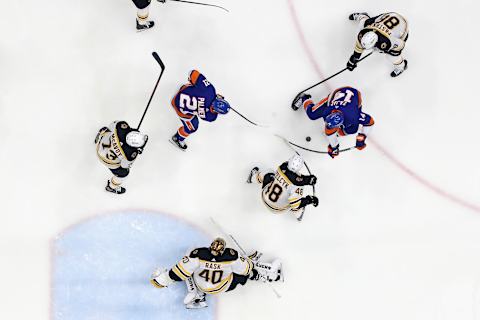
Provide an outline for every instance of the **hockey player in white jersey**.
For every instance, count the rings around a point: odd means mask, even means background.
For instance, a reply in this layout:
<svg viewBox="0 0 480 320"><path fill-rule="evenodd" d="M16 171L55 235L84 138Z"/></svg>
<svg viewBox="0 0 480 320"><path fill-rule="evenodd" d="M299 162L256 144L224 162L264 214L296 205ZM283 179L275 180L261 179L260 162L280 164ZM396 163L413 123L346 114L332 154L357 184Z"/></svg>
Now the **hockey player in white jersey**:
<svg viewBox="0 0 480 320"><path fill-rule="evenodd" d="M271 210L276 213L280 213L290 211L298 218L306 206L311 204L318 207L318 198L310 195L303 197L303 187L309 185L315 185L317 178L313 175L302 175L300 172L304 165L304 159L300 156L296 154L287 161L281 164L276 171L268 170L264 172L260 171L258 167L254 167L251 171L246 183L252 183L254 179L262 186L262 199L265 205Z"/></svg>
<svg viewBox="0 0 480 320"><path fill-rule="evenodd" d="M367 13L354 13L349 16L350 20L359 22L360 30L357 35L357 39L354 51L347 64L348 70L352 71L356 68L358 60L361 58L362 54L365 50L372 50L386 54L387 58L393 63L394 68L390 75L395 78L407 69L408 63L401 55L408 37L408 24L405 18L399 14L394 12L389 12L371 18Z"/></svg>
<svg viewBox="0 0 480 320"><path fill-rule="evenodd" d="M239 285L245 285L249 280L266 282L279 281L283 281L283 277L280 260L276 259L271 263L266 263L258 261L259 255L255 256L244 257L240 256L236 250L226 247L226 243L224 239L220 238L216 238L207 249L207 247L197 248L188 253L174 266L170 270L162 269L156 270L152 275L150 282L157 288L164 288L176 282L185 281L186 283L188 292L184 300L187 309L203 308L207 306L206 299L206 294L216 294L233 290Z"/></svg>
<svg viewBox="0 0 480 320"><path fill-rule="evenodd" d="M142 153L145 146L148 140L148 136L129 126L127 122L123 121L113 121L110 125L99 130L95 139L96 150L99 160L110 169L114 176L108 180L105 189L110 192L118 194L123 194L126 190L122 185L123 181L128 175L131 167L138 155Z"/></svg>

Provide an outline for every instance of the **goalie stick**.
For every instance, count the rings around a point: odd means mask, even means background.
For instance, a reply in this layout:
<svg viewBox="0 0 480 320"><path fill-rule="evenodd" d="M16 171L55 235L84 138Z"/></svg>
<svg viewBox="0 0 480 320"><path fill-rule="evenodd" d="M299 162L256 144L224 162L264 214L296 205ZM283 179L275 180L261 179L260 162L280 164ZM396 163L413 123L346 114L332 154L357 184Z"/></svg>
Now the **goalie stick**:
<svg viewBox="0 0 480 320"><path fill-rule="evenodd" d="M139 130L142 123L147 112L149 107L157 88L160 81L164 72L165 68L165 66L163 62L159 56L156 52L152 52L152 55L157 62L160 66L161 70L161 72L156 83L146 107L143 114L137 127L137 130Z"/></svg>
<svg viewBox="0 0 480 320"><path fill-rule="evenodd" d="M211 217L210 218L210 219L214 226L223 234L230 238L232 242L233 242L242 254L244 257L248 257L248 255L238 242L233 236L233 235L226 233L224 229ZM267 281L268 282L264 282L267 283L276 296L277 298L281 298L281 296L279 292L273 287L271 283Z"/></svg>

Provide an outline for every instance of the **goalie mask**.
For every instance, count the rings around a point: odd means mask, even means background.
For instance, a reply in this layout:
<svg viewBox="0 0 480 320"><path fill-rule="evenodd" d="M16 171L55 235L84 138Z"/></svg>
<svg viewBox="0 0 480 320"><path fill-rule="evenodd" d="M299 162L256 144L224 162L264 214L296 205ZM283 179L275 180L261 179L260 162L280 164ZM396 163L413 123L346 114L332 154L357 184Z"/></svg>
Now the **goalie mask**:
<svg viewBox="0 0 480 320"><path fill-rule="evenodd" d="M225 250L226 244L225 240L222 238L217 238L211 243L210 248L210 253L211 251L212 255L217 256L222 255Z"/></svg>
<svg viewBox="0 0 480 320"><path fill-rule="evenodd" d="M126 136L126 143L131 147L136 148L140 148L144 146L148 139L148 136L145 134L143 134L138 131L130 131Z"/></svg>

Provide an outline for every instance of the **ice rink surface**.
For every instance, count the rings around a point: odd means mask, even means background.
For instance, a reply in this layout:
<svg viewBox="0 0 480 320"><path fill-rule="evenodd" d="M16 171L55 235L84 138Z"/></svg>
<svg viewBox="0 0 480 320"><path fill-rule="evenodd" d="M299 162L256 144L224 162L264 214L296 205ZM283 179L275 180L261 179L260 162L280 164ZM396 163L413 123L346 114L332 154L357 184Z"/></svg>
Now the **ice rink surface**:
<svg viewBox="0 0 480 320"><path fill-rule="evenodd" d="M100 237L117 251L132 245L139 261L158 261L167 267L180 257L189 239L197 246L208 245L209 238L219 234L208 218L213 217L248 249L259 249L268 257L279 257L284 261L285 283L274 285L283 296L278 300L267 286L253 283L227 294L209 298L215 319L444 320L480 320L480 176L477 125L480 114L476 100L479 43L475 39L480 6L476 0L440 1L327 1L303 0L211 1L229 8L231 12L179 3L152 3L151 14L157 25L147 32L135 33L135 9L130 0L90 0L0 1L3 16L0 20L0 126L2 130L2 230L0 234L1 266L1 319L76 319L56 314L55 288L69 280L103 294L102 280L108 279L109 290L126 293L117 300L125 303L109 308L131 312L126 303L148 319L172 319L167 311L136 303L127 286L153 304L167 294L139 283L151 273L146 263L131 263L142 270L109 269L102 254L96 254L97 272L82 272L85 261L74 257ZM410 35L404 54L410 63L408 71L396 79L389 78L390 66L382 55L371 56L352 73L346 72L310 92L319 100L337 86L352 85L363 92L364 108L377 121L364 150L347 152L333 160L326 156L301 152L318 180L319 207L309 208L301 224L290 215L272 215L261 203L259 186L244 183L252 165L276 167L293 153L273 132L311 148L327 148L320 123L309 121L303 112L294 113L288 106L298 91L343 68L352 51L357 26L347 19L349 12L366 11L372 15L395 10L409 19ZM96 158L93 140L98 129L114 120L125 120L136 126L159 72L150 52L157 51L168 66L142 128L151 137L145 152L135 163L123 196L108 194L103 189L109 174ZM235 108L256 121L270 126L266 129L253 127L231 112L213 123L201 122L199 131L188 139L188 153L179 152L167 142L180 124L169 101L194 67L202 72ZM147 237L128 233L115 212L143 213L152 211L178 218L178 229L193 228L192 234L180 231L168 237L153 217L143 219L151 227L159 226L157 239L152 231ZM60 280L53 265L62 257L55 248L64 242L74 258L64 263ZM93 309L89 299L68 302L80 310L93 312L83 319L109 319ZM177 303L178 319L197 319L199 314L184 317L180 288L169 288ZM90 228L79 241L66 241L93 220L104 225ZM345 138L341 146L350 146L352 138ZM118 263L129 264L124 256Z"/></svg>

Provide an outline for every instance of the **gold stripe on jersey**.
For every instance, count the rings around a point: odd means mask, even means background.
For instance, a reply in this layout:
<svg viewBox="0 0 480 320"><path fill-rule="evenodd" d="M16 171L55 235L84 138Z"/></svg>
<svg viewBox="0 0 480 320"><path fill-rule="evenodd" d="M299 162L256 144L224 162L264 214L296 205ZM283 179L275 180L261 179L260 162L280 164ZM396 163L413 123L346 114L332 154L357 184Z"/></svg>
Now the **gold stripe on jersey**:
<svg viewBox="0 0 480 320"><path fill-rule="evenodd" d="M246 269L243 274L246 275L250 274L250 273L252 269L253 265L252 261L251 261L247 259L246 262L247 260L247 264Z"/></svg>
<svg viewBox="0 0 480 320"><path fill-rule="evenodd" d="M291 185L293 184L287 176L281 171L280 166L279 168L278 166L277 171L285 180L285 181Z"/></svg>
<svg viewBox="0 0 480 320"><path fill-rule="evenodd" d="M216 294L221 292L229 286L233 279L233 273L231 273L228 277L221 281L216 287L209 289L205 289L201 287L197 284L197 285L201 291L202 291L209 294Z"/></svg>
<svg viewBox="0 0 480 320"><path fill-rule="evenodd" d="M185 271L185 270L180 264L176 264L172 269L172 270L180 279L185 280L191 276L191 274Z"/></svg>
<svg viewBox="0 0 480 320"><path fill-rule="evenodd" d="M120 141L119 141L116 127L115 126L115 131L114 135L113 135L116 142L120 151L124 158L128 160L124 152L122 147L121 146Z"/></svg>
<svg viewBox="0 0 480 320"><path fill-rule="evenodd" d="M293 209L297 209L300 206L301 202L301 198L290 198L289 200L291 208Z"/></svg>

